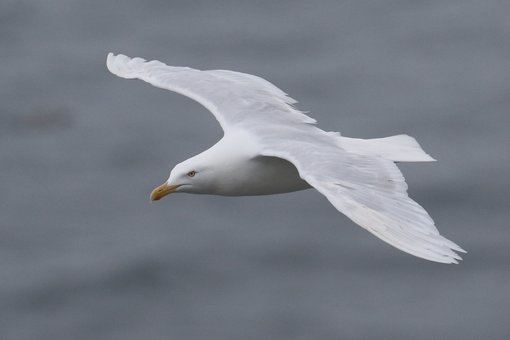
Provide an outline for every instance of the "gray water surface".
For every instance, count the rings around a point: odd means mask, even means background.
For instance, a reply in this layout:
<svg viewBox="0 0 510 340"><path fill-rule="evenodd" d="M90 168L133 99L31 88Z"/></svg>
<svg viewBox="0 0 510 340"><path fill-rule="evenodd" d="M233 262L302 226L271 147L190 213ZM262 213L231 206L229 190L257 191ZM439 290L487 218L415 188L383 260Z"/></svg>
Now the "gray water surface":
<svg viewBox="0 0 510 340"><path fill-rule="evenodd" d="M510 170L510 2L500 1L216 1L67 1L5 0L0 3L0 217L0 339L506 339L510 338L509 174ZM209 147L221 137L221 129L212 115L191 100L142 83L113 77L104 66L109 51L203 69L232 69L265 77L301 102L298 108L309 111L322 128L364 138L406 133L415 137L438 162L402 165L412 196L430 212L441 232L469 251L461 265L443 265L420 260L384 244L336 211L320 194L311 190L285 195L237 198L175 195L153 204L147 199L152 188L166 179L173 165Z"/></svg>

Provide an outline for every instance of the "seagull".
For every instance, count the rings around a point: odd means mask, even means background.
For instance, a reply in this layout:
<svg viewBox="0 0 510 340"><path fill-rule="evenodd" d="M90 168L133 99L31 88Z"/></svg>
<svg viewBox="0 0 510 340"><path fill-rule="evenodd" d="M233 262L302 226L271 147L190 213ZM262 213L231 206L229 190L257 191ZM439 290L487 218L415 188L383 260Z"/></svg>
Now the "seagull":
<svg viewBox="0 0 510 340"><path fill-rule="evenodd" d="M201 104L213 114L223 129L224 136L209 149L178 164L171 170L168 180L153 190L149 198L154 201L173 193L186 193L237 196L269 195L314 188L327 198L334 207L357 224L385 242L414 256L439 263L457 263L462 258L455 252L465 252L460 246L440 235L431 218L422 207L408 196L405 179L395 163L400 162L427 162L435 160L424 152L415 139L404 134L384 138L366 139L344 137L337 132L327 132L317 127L314 119L295 108L296 101L270 82L257 76L228 70L201 70L185 67L173 67L156 60L151 61L108 53L106 65L109 71L122 78L142 80L156 87L175 92L188 97Z"/></svg>

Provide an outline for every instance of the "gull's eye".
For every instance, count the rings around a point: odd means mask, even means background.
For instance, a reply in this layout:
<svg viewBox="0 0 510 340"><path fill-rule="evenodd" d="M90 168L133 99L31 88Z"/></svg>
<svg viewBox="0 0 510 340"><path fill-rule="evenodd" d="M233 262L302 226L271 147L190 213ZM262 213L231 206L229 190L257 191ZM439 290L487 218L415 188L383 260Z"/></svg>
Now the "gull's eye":
<svg viewBox="0 0 510 340"><path fill-rule="evenodd" d="M196 173L196 171L191 171L187 173L187 176L190 177L194 177Z"/></svg>

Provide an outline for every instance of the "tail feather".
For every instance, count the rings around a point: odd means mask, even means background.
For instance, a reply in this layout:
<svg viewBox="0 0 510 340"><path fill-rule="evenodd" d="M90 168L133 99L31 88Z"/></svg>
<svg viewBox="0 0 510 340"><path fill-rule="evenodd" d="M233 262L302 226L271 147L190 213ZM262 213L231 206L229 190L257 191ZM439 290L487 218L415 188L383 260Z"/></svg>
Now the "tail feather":
<svg viewBox="0 0 510 340"><path fill-rule="evenodd" d="M343 137L339 137L341 145L346 151L359 154L377 156L396 162L428 162L436 160L425 152L414 138L404 134L382 138L368 139L363 139Z"/></svg>

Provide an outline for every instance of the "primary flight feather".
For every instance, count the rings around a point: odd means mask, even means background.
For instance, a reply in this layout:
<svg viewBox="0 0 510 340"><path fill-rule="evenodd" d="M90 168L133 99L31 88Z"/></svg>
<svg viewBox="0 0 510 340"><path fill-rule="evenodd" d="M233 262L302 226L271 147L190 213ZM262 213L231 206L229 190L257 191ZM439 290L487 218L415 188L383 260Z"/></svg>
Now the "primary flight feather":
<svg viewBox="0 0 510 340"><path fill-rule="evenodd" d="M462 258L454 251L465 252L458 245L440 235L432 220L424 209L407 195L407 184L395 162L420 162L433 161L412 137L403 135L368 140L344 137L337 133L323 131L315 126L315 120L293 107L296 101L271 83L257 76L225 70L212 70L202 71L185 67L172 67L158 61L150 61L110 53L107 58L107 68L114 74L122 78L143 80L157 87L175 92L191 98L204 106L216 117L224 132L223 138L207 150L175 166L166 182L152 191L151 200L157 200L173 192L237 196L274 194L314 188L324 195L336 208L356 223L384 241L407 253L432 261L446 263L457 263Z"/></svg>

